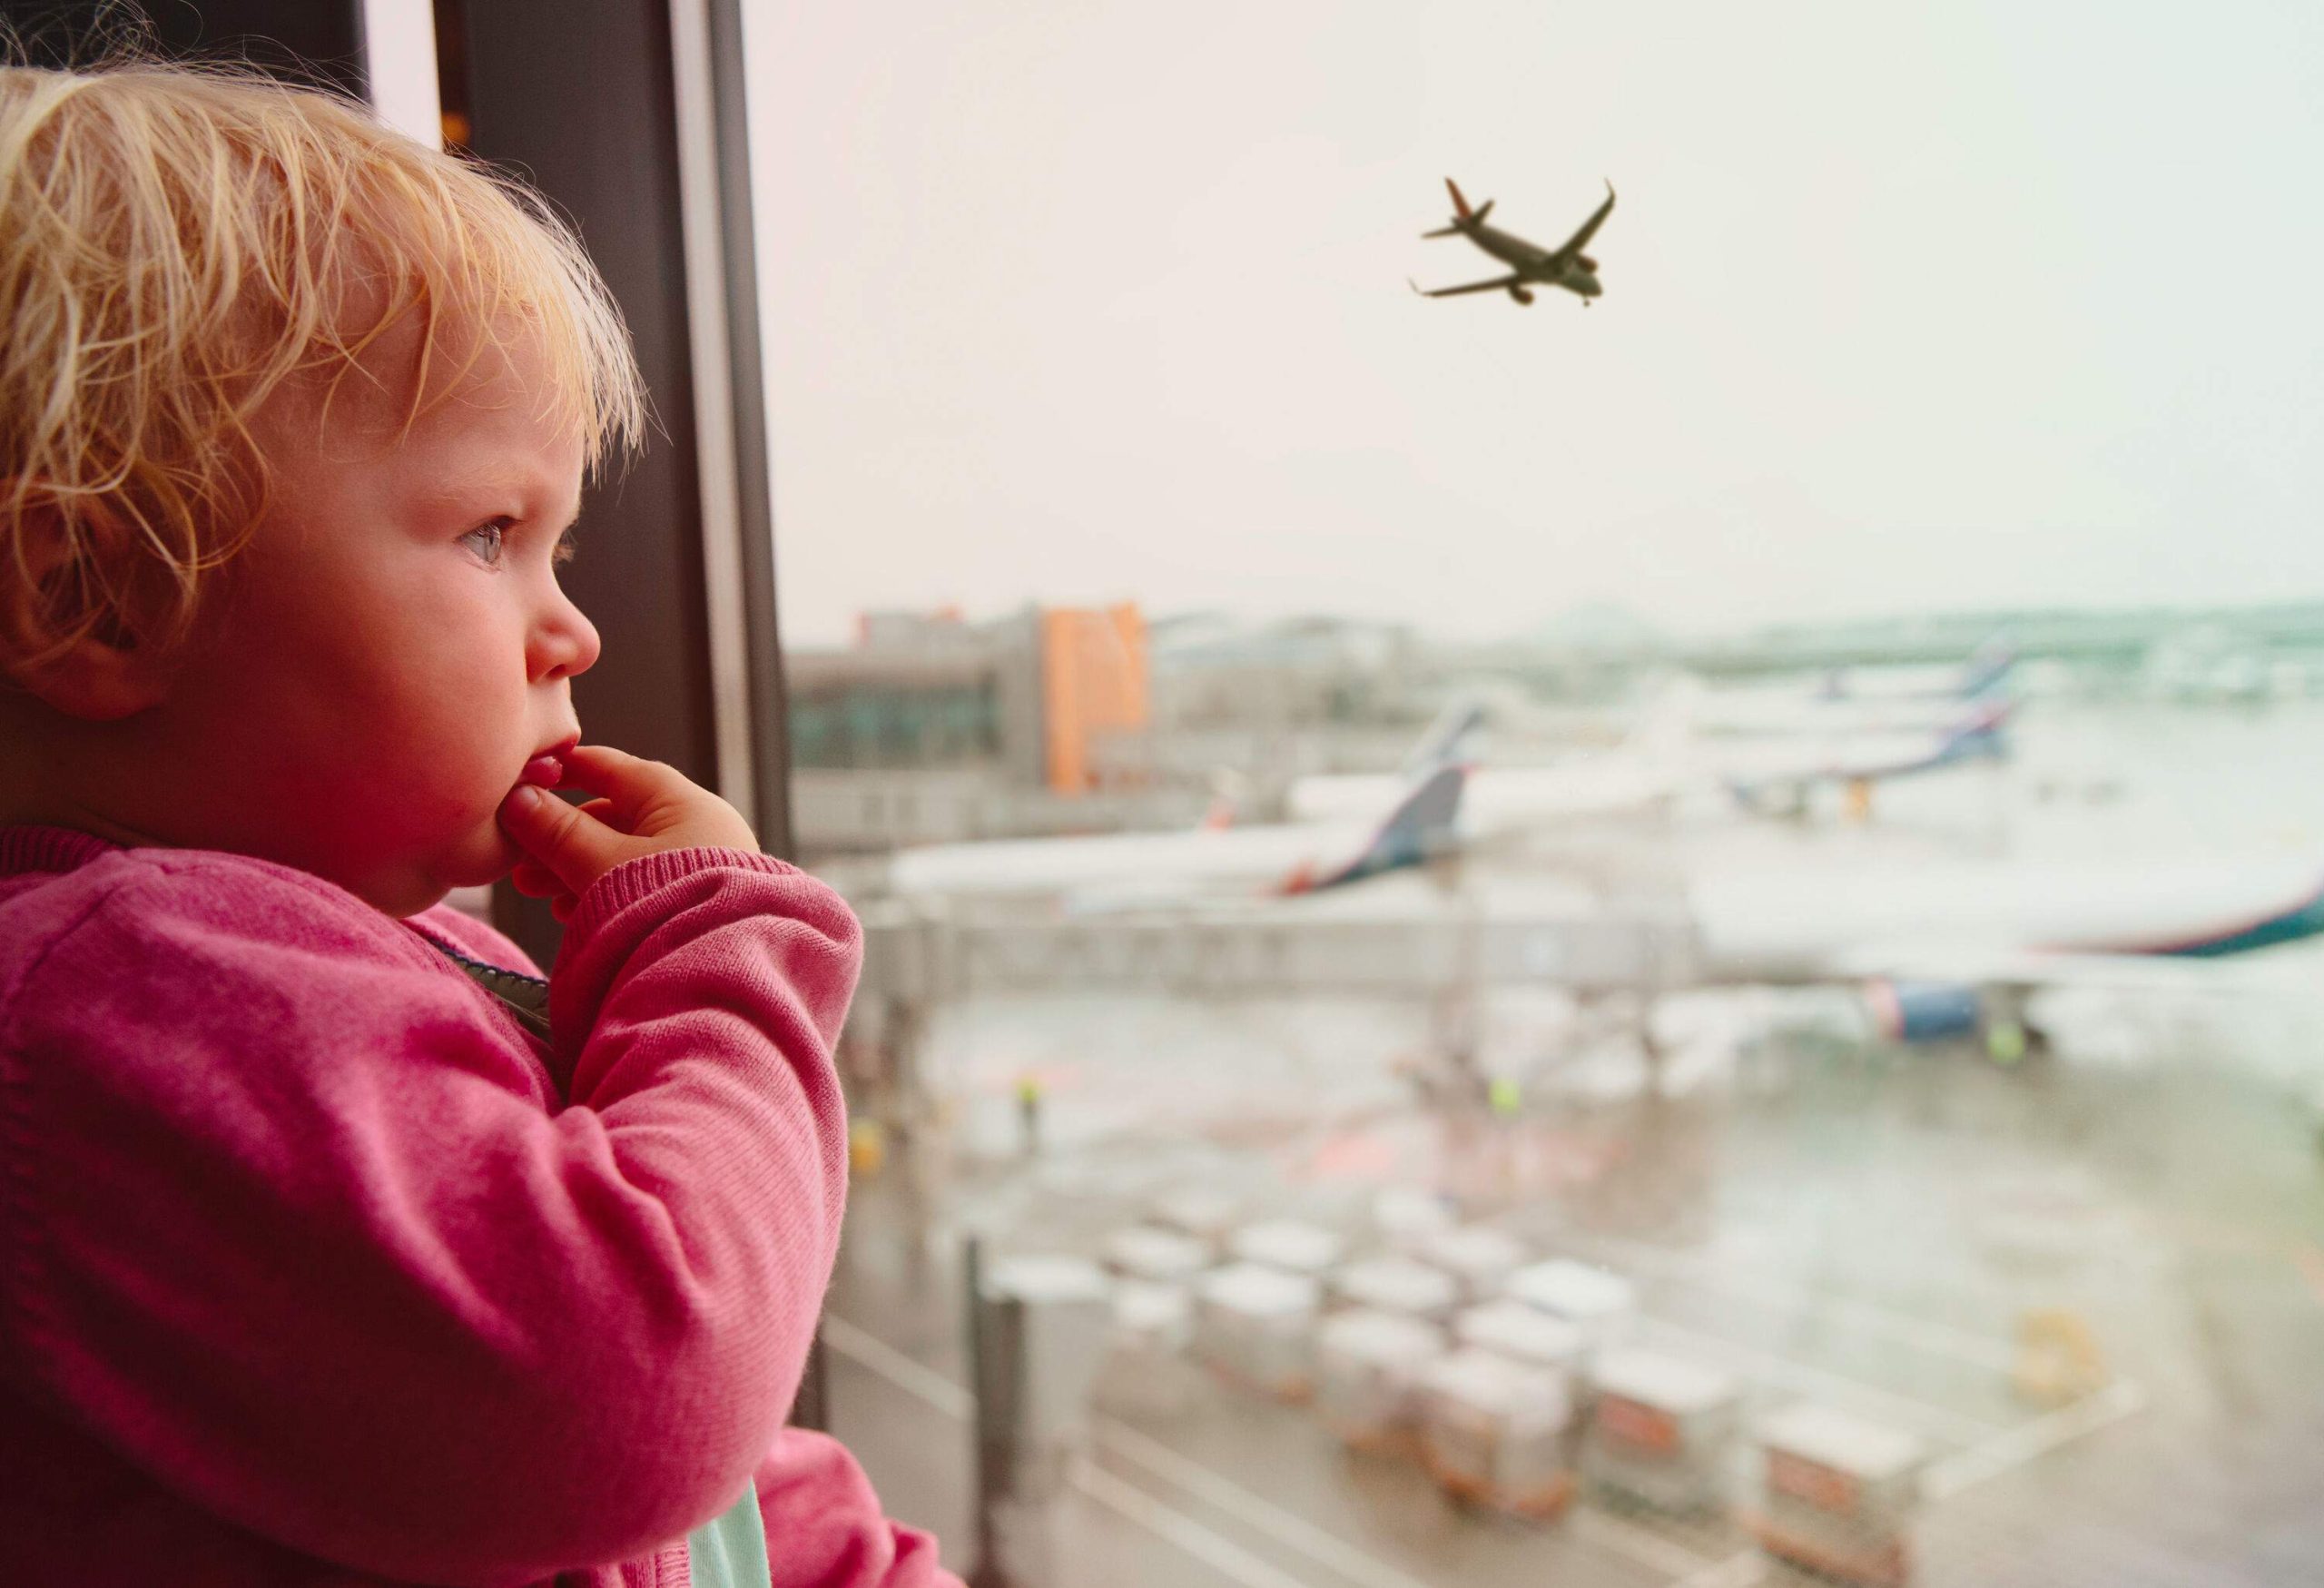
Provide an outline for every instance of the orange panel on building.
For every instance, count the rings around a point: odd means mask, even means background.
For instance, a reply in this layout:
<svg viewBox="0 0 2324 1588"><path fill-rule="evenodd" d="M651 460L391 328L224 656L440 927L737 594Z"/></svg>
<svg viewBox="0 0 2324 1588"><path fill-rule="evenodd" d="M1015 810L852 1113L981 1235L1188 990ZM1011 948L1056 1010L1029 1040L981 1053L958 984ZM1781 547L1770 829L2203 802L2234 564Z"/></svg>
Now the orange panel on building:
<svg viewBox="0 0 2324 1588"><path fill-rule="evenodd" d="M1148 725L1149 703L1147 636L1141 613L1133 603L1101 609L1049 609L1041 613L1041 657L1048 785L1055 792L1071 794L1088 793L1096 785L1090 754L1094 736L1106 733L1140 731Z"/></svg>

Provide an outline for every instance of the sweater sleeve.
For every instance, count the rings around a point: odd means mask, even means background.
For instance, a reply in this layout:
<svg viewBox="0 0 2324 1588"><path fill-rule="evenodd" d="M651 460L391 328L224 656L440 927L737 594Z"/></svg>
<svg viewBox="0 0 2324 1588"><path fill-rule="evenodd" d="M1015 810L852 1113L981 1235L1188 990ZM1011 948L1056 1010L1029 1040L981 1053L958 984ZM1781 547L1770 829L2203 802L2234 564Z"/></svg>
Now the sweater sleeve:
<svg viewBox="0 0 2324 1588"><path fill-rule="evenodd" d="M848 1449L825 1435L786 1428L757 1470L754 1481L766 1536L772 1588L960 1588L960 1579L939 1566L937 1543L930 1534L890 1522L865 1476Z"/></svg>
<svg viewBox="0 0 2324 1588"><path fill-rule="evenodd" d="M777 861L719 850L662 854L616 868L582 897L552 984L552 1018L574 1084L560 1110L537 1063L476 988L408 930L312 878L233 857L144 850L105 861L111 886L6 994L0 1040L0 1366L164 1483L250 1530L362 1571L447 1584L512 1584L651 1551L724 1509L779 1441L834 1256L844 1191L844 1115L829 1058L860 962L859 929L835 893Z"/></svg>

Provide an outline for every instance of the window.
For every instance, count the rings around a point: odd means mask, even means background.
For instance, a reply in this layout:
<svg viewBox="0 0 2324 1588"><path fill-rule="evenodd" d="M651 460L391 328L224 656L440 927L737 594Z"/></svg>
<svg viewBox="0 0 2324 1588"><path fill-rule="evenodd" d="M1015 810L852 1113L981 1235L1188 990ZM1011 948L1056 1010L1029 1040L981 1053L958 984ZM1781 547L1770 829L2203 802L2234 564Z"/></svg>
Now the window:
<svg viewBox="0 0 2324 1588"><path fill-rule="evenodd" d="M855 1100L912 1194L860 1199L835 1297L836 1422L907 1516L964 1514L952 1354L962 1223L994 1230L992 1252L1105 1264L1107 1365L1054 1405L1086 1421L1098 1476L1053 1502L1112 1515L1093 1580L1216 1580L1229 1559L1305 1581L1747 1582L1772 1558L1856 1581L2032 1584L2149 1569L2224 1583L2324 1555L2306 1494L2317 1298L2324 907L2324 538L2308 532L2324 412L2324 224L2298 194L2324 149L2324 108L2302 76L2324 22L2253 5L2181 17L1965 7L1634 14L1469 0L1434 8L1106 4L1074 9L764 10L750 38L796 764L889 790L892 857L801 833L874 922L860 1021L890 1065Z"/></svg>

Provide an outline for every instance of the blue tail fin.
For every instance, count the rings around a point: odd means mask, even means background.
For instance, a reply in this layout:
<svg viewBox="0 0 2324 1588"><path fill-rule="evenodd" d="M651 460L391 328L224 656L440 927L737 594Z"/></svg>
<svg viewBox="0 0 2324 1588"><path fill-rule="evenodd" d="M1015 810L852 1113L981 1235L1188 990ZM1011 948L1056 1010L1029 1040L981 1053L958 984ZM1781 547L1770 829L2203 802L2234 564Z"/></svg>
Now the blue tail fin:
<svg viewBox="0 0 2324 1588"><path fill-rule="evenodd" d="M1984 756L1998 756L2006 753L2007 745L2003 730L2012 710L2008 700L1984 701L1946 735L1934 758L1934 764L1942 764Z"/></svg>
<svg viewBox="0 0 2324 1588"><path fill-rule="evenodd" d="M1973 702L1999 695L2009 683L2018 659L2014 646L2004 636L1997 635L1979 646L1967 664L1955 692L1962 698Z"/></svg>
<svg viewBox="0 0 2324 1588"><path fill-rule="evenodd" d="M1452 851L1459 843L1455 826L1470 768L1458 763L1441 766L1411 788L1367 843L1349 862L1333 872L1295 882L1288 891L1308 892L1341 886L1395 870L1416 866Z"/></svg>

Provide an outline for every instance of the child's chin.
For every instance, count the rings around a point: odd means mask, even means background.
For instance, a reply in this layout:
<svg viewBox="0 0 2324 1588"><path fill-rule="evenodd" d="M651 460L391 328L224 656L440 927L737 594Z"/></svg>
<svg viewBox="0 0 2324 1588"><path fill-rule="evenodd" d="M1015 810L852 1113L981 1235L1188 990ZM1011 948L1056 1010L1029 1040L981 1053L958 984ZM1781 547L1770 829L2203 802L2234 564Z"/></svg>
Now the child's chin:
<svg viewBox="0 0 2324 1588"><path fill-rule="evenodd" d="M505 878L523 857L521 852L495 824L475 834L445 860L438 873L448 887L487 886Z"/></svg>

